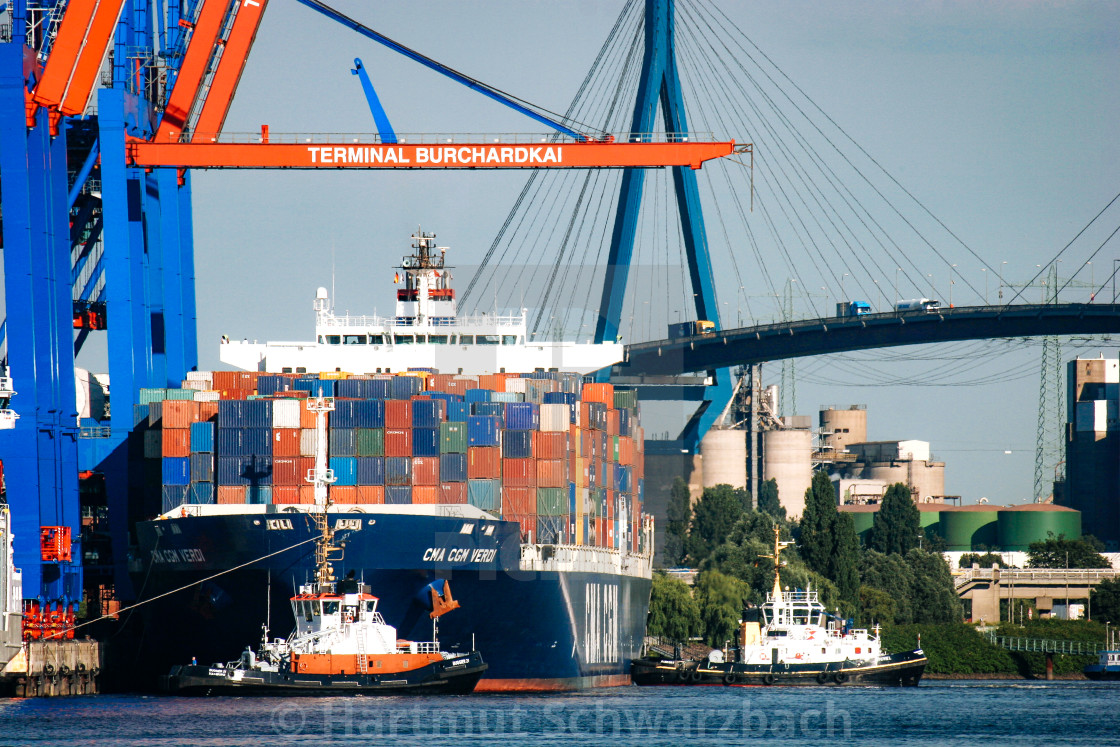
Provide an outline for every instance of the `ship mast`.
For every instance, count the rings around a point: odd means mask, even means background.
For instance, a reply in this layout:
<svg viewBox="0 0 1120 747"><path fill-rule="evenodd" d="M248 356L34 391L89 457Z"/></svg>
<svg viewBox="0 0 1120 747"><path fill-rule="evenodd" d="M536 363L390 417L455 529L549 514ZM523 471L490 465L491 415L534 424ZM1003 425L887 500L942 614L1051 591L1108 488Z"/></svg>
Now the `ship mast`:
<svg viewBox="0 0 1120 747"><path fill-rule="evenodd" d="M782 595L780 579L780 552L783 543L779 542L780 530L779 526L775 523L774 528L774 550L773 555L763 555L762 557L774 559L774 582L771 594L774 600L778 601L782 599Z"/></svg>
<svg viewBox="0 0 1120 747"><path fill-rule="evenodd" d="M327 512L332 504L329 492L329 486L336 481L333 472L327 465L327 413L334 410L334 399L330 397L315 397L307 400L307 409L316 413L317 446L315 467L307 472L306 480L314 485L315 493L315 509L311 514L319 534L315 547L316 561L315 582L319 591L333 588L335 579L331 562L332 558L331 553L342 549L334 543L335 532L330 526Z"/></svg>

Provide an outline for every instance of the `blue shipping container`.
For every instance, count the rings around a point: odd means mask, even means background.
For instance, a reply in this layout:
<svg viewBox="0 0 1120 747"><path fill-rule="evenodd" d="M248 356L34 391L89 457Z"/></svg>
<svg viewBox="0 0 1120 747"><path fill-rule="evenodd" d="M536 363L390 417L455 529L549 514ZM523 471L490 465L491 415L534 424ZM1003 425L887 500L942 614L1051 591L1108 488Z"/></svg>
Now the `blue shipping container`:
<svg viewBox="0 0 1120 747"><path fill-rule="evenodd" d="M396 399L410 399L413 395L418 394L423 390L423 379L417 376L394 376L390 381L389 398Z"/></svg>
<svg viewBox="0 0 1120 747"><path fill-rule="evenodd" d="M479 388L465 390L464 400L469 403L490 402L491 400L492 390Z"/></svg>
<svg viewBox="0 0 1120 747"><path fill-rule="evenodd" d="M389 398L390 394L390 379L375 379L373 380L366 380L362 381L363 389L363 397L369 399L379 399L383 400Z"/></svg>
<svg viewBox="0 0 1120 747"><path fill-rule="evenodd" d="M272 428L272 416L273 404L272 400L264 399L248 400L244 401L245 409L245 425L251 428Z"/></svg>
<svg viewBox="0 0 1120 747"><path fill-rule="evenodd" d="M246 407L247 401L241 400L220 400L218 404L218 425L222 428L238 428L247 426L247 411Z"/></svg>
<svg viewBox="0 0 1120 747"><path fill-rule="evenodd" d="M356 402L355 408L356 428L383 428L385 420L385 407L383 399L364 399ZM373 383L364 381L360 383Z"/></svg>
<svg viewBox="0 0 1120 747"><path fill-rule="evenodd" d="M335 399L335 410L329 414L330 429L352 429L358 427L355 412L356 400Z"/></svg>
<svg viewBox="0 0 1120 747"><path fill-rule="evenodd" d="M357 484L362 486L373 485L385 485L385 462L383 457L357 457Z"/></svg>
<svg viewBox="0 0 1120 747"><path fill-rule="evenodd" d="M194 453L189 457L190 467L190 482L211 482L214 477L214 458L212 453Z"/></svg>
<svg viewBox="0 0 1120 747"><path fill-rule="evenodd" d="M272 452L272 431L271 427L251 427L243 430L243 454L250 456L254 455L263 456L271 456Z"/></svg>
<svg viewBox="0 0 1120 747"><path fill-rule="evenodd" d="M467 479L467 458L465 454L459 454L453 453L440 455L440 476L441 482L465 482Z"/></svg>
<svg viewBox="0 0 1120 747"><path fill-rule="evenodd" d="M214 452L215 448L215 424L211 422L197 422L190 425L190 447L192 452L202 453L203 452Z"/></svg>
<svg viewBox="0 0 1120 747"><path fill-rule="evenodd" d="M215 495L214 484L211 482L192 482L189 487L187 494L187 502L194 504L213 504L215 500Z"/></svg>
<svg viewBox="0 0 1120 747"><path fill-rule="evenodd" d="M480 416L496 417L500 418L504 418L504 403L486 401L488 402L477 402L472 405L472 414Z"/></svg>
<svg viewBox="0 0 1120 747"><path fill-rule="evenodd" d="M249 486L246 491L246 504L267 505L272 504L272 489L271 485L266 485L258 484Z"/></svg>
<svg viewBox="0 0 1120 747"><path fill-rule="evenodd" d="M440 456L440 431L438 427L433 428L429 427L417 427L413 426L411 434L412 440L412 452L413 456Z"/></svg>
<svg viewBox="0 0 1120 747"><path fill-rule="evenodd" d="M353 486L357 485L357 458L352 456L331 456L329 460L329 468L334 471L335 481L334 485L347 486Z"/></svg>
<svg viewBox="0 0 1120 747"><path fill-rule="evenodd" d="M272 461L270 457L254 456L219 456L217 460L217 484L225 486L238 486L256 484L271 484L272 476Z"/></svg>
<svg viewBox="0 0 1120 747"><path fill-rule="evenodd" d="M393 505L404 505L411 504L412 500L412 489L410 485L387 485L385 489L385 503Z"/></svg>
<svg viewBox="0 0 1120 747"><path fill-rule="evenodd" d="M332 456L343 457L354 457L357 453L356 449L357 445L356 430L352 429L331 429L329 432L329 452Z"/></svg>
<svg viewBox="0 0 1120 747"><path fill-rule="evenodd" d="M190 483L190 459L187 457L164 457L162 464L162 484L168 486L184 486Z"/></svg>
<svg viewBox="0 0 1120 747"><path fill-rule="evenodd" d="M453 422L466 423L471 413L471 404L464 401L453 401L448 404L447 422Z"/></svg>
<svg viewBox="0 0 1120 747"><path fill-rule="evenodd" d="M412 459L409 457L385 457L385 482L386 486L410 486L412 481Z"/></svg>
<svg viewBox="0 0 1120 747"><path fill-rule="evenodd" d="M545 392L543 395L543 404L565 404L572 405L577 401L577 397L574 393L564 392Z"/></svg>
<svg viewBox="0 0 1120 747"><path fill-rule="evenodd" d="M501 423L500 418L482 415L471 415L468 420L468 446L498 446L500 442Z"/></svg>
<svg viewBox="0 0 1120 747"><path fill-rule="evenodd" d="M497 512L499 508L499 501L501 486L501 480L472 479L467 481L468 503L484 511Z"/></svg>
<svg viewBox="0 0 1120 747"><path fill-rule="evenodd" d="M533 431L525 430L505 430L502 434L502 454L503 458L529 458L533 456L532 448L533 440Z"/></svg>
<svg viewBox="0 0 1120 747"><path fill-rule="evenodd" d="M360 399L364 396L363 387L363 381L358 379L349 379L345 380L340 380L336 382L336 396L345 398Z"/></svg>
<svg viewBox="0 0 1120 747"><path fill-rule="evenodd" d="M188 486L164 485L161 490L162 498L162 512L168 512L177 508L187 501Z"/></svg>
<svg viewBox="0 0 1120 747"><path fill-rule="evenodd" d="M244 452L244 446L243 429L239 428L221 427L217 429L217 453L224 456L241 456Z"/></svg>
<svg viewBox="0 0 1120 747"><path fill-rule="evenodd" d="M531 431L539 429L539 406L533 403L519 402L506 403L505 410L505 430Z"/></svg>
<svg viewBox="0 0 1120 747"><path fill-rule="evenodd" d="M425 400L412 400L412 428L438 428L443 419L443 412L445 412L445 402L439 399L429 399Z"/></svg>

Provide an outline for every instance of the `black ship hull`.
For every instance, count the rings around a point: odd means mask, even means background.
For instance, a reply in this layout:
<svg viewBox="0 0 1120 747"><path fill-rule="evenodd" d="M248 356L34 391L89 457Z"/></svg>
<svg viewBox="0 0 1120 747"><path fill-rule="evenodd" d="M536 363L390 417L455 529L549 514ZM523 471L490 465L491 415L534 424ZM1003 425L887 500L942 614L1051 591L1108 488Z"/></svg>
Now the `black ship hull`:
<svg viewBox="0 0 1120 747"><path fill-rule="evenodd" d="M734 663L682 662L641 659L631 661L631 673L633 684L645 686L665 685L782 686L917 686L928 662L927 658L919 651L885 656L872 665L860 665L850 662L836 662L825 664L780 664L775 666Z"/></svg>

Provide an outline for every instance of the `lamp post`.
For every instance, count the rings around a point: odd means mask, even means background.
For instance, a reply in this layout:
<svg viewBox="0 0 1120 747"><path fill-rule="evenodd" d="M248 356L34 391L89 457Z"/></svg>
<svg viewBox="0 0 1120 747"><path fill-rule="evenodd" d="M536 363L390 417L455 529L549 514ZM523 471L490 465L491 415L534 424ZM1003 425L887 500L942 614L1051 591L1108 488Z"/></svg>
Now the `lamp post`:
<svg viewBox="0 0 1120 747"><path fill-rule="evenodd" d="M885 305L885 298L881 287L878 278L873 281L876 284L877 291L880 296L880 306Z"/></svg>
<svg viewBox="0 0 1120 747"><path fill-rule="evenodd" d="M988 306L988 281L987 268L985 267L980 270L984 273L985 285L984 303Z"/></svg>

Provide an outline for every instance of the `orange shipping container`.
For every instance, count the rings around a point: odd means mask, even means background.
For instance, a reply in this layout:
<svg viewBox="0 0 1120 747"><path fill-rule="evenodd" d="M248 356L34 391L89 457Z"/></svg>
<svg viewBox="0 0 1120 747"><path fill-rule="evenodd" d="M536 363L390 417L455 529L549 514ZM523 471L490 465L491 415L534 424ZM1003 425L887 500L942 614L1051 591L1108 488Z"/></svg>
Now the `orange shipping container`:
<svg viewBox="0 0 1120 747"><path fill-rule="evenodd" d="M501 477L501 447L468 447L468 479L496 479Z"/></svg>
<svg viewBox="0 0 1120 747"><path fill-rule="evenodd" d="M527 540L531 537L535 540L536 536L536 515L528 515L526 516L521 516L503 517L509 520L517 520L520 525L521 537Z"/></svg>
<svg viewBox="0 0 1120 747"><path fill-rule="evenodd" d="M619 415L618 410L612 409L607 411L607 434L611 436L615 436L619 434Z"/></svg>
<svg viewBox="0 0 1120 747"><path fill-rule="evenodd" d="M609 383L587 383L583 385L581 397L582 402L599 402L605 404L609 408L614 408L614 392L613 385Z"/></svg>
<svg viewBox="0 0 1120 747"><path fill-rule="evenodd" d="M535 487L536 481L536 467L535 460L530 458L507 458L502 460L502 478L504 486L517 487Z"/></svg>
<svg viewBox="0 0 1120 747"><path fill-rule="evenodd" d="M529 515L536 515L537 500L535 488L517 487L504 486L502 490L502 514L504 518L511 519L518 516Z"/></svg>
<svg viewBox="0 0 1120 747"><path fill-rule="evenodd" d="M412 455L412 436L411 429L405 428L385 428L385 457L407 457Z"/></svg>
<svg viewBox="0 0 1120 747"><path fill-rule="evenodd" d="M396 429L407 429L412 427L412 402L409 400L391 400L385 400L385 427Z"/></svg>
<svg viewBox="0 0 1120 747"><path fill-rule="evenodd" d="M377 505L384 504L384 486L377 485L377 486L357 486L358 498L357 503L364 505Z"/></svg>
<svg viewBox="0 0 1120 747"><path fill-rule="evenodd" d="M300 438L301 430L292 428L278 428L273 430L273 437L272 452L274 457L296 457L300 456Z"/></svg>
<svg viewBox="0 0 1120 747"><path fill-rule="evenodd" d="M435 486L440 484L440 457L413 457L413 486ZM414 502L421 502L414 499Z"/></svg>
<svg viewBox="0 0 1120 747"><path fill-rule="evenodd" d="M191 452L190 449L190 428L164 428L162 432L162 456L167 457L189 457Z"/></svg>
<svg viewBox="0 0 1120 747"><path fill-rule="evenodd" d="M245 504L246 488L243 486L218 486L216 489L216 501L219 504L232 505Z"/></svg>
<svg viewBox="0 0 1120 747"><path fill-rule="evenodd" d="M216 421L219 407L218 402L214 401L212 402L199 402L199 420L202 422Z"/></svg>
<svg viewBox="0 0 1120 747"><path fill-rule="evenodd" d="M479 388L490 390L497 392L505 392L505 381L508 376L502 373L496 374L485 374L479 376Z"/></svg>
<svg viewBox="0 0 1120 747"><path fill-rule="evenodd" d="M414 485L412 489L412 503L418 505L431 505L440 503L440 488L435 485Z"/></svg>
<svg viewBox="0 0 1120 747"><path fill-rule="evenodd" d="M296 485L281 485L273 484L272 497L273 504L280 505L300 504L300 487Z"/></svg>
<svg viewBox="0 0 1120 747"><path fill-rule="evenodd" d="M315 502L315 486L305 484L300 487L300 504L305 505L313 505Z"/></svg>
<svg viewBox="0 0 1120 747"><path fill-rule="evenodd" d="M444 483L439 486L440 492L440 503L457 505L466 504L468 499L467 492L467 483L462 482L458 483Z"/></svg>
<svg viewBox="0 0 1120 747"><path fill-rule="evenodd" d="M568 479L567 463L565 460L553 459L546 460L536 459L537 473L536 483L538 487L549 488L560 488L567 487Z"/></svg>
<svg viewBox="0 0 1120 747"><path fill-rule="evenodd" d="M237 383L238 379L237 374L240 372L232 371L213 371L213 383L214 389L221 390L231 390L239 388Z"/></svg>
<svg viewBox="0 0 1120 747"><path fill-rule="evenodd" d="M273 457L272 478L273 485L294 486L304 486L307 469L313 466L314 462L311 458L283 456L285 457Z"/></svg>
<svg viewBox="0 0 1120 747"><path fill-rule="evenodd" d="M547 459L552 460L565 458L568 450L568 434L560 432L533 431L533 454L539 459Z"/></svg>
<svg viewBox="0 0 1120 747"><path fill-rule="evenodd" d="M190 424L199 420L199 403L192 400L164 400L162 407L162 419L164 428L189 428Z"/></svg>
<svg viewBox="0 0 1120 747"><path fill-rule="evenodd" d="M427 390L432 391L450 392L449 387L453 379L452 374L434 374L427 379Z"/></svg>
<svg viewBox="0 0 1120 747"><path fill-rule="evenodd" d="M634 447L634 442L630 437L622 436L619 439L619 465L629 466L633 465L635 460Z"/></svg>
<svg viewBox="0 0 1120 747"><path fill-rule="evenodd" d="M354 504L358 503L357 487L353 486L346 486L332 485L329 489L332 502L338 504Z"/></svg>

